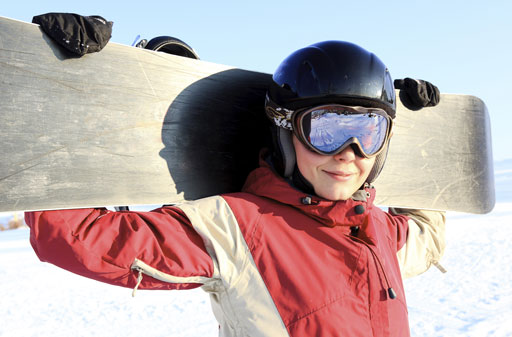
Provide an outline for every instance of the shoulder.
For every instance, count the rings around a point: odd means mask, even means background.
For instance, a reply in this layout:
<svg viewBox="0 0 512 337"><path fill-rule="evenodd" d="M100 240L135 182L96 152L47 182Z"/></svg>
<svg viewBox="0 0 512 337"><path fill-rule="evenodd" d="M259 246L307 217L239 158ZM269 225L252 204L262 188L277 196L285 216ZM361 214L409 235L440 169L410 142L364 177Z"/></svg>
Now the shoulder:
<svg viewBox="0 0 512 337"><path fill-rule="evenodd" d="M279 203L274 200L270 199L251 193L243 192L234 193L222 195L222 198L232 207L241 210L245 209L248 210L261 210L274 207Z"/></svg>
<svg viewBox="0 0 512 337"><path fill-rule="evenodd" d="M252 195L245 193L234 194L210 197L180 204L175 206L183 211L189 219L192 226L202 239L209 254L214 262L214 275L220 275L230 283L234 282L240 275L240 271L247 265L250 254L248 245L251 241L251 234L257 222L257 217L239 217L238 208L243 207L250 208L253 212L257 212L257 207L252 200ZM251 222L245 222L245 219L251 219Z"/></svg>
<svg viewBox="0 0 512 337"><path fill-rule="evenodd" d="M372 210L372 218L375 223L378 227L380 231L385 232L387 237L393 242L395 247L401 247L404 243L407 236L408 229L409 225L409 217L405 215L392 213L392 212L382 210L381 208L375 206Z"/></svg>
<svg viewBox="0 0 512 337"><path fill-rule="evenodd" d="M242 209L249 210L257 210L262 208L260 207L271 207L270 204L276 204L273 201L250 193L240 192L236 193L233 193L213 196L192 201L188 201L174 206L182 210L187 214L191 213L202 214L209 217L214 216L218 213L227 212L230 210L238 210Z"/></svg>
<svg viewBox="0 0 512 337"><path fill-rule="evenodd" d="M225 237L237 237L242 234L246 241L251 242L256 229L259 228L262 223L269 220L267 216L263 222L263 215L268 215L273 219L274 212L278 210L281 204L273 200L250 193L240 192L210 197L177 205L186 215L189 219L196 231L204 237L220 236Z"/></svg>
<svg viewBox="0 0 512 337"><path fill-rule="evenodd" d="M381 222L385 222L390 228L403 228L408 226L408 221L410 220L408 216L404 214L397 214L390 211L385 211L378 207L374 207L372 211L373 211L374 216L378 217Z"/></svg>
<svg viewBox="0 0 512 337"><path fill-rule="evenodd" d="M222 227L227 225L232 226L242 224L248 225L248 223L253 222L258 218L258 214L262 214L267 208L271 207L270 204L275 203L268 199L249 193L240 192L235 193L220 195L209 197L176 205L176 207L183 211L195 227L203 225L213 225Z"/></svg>

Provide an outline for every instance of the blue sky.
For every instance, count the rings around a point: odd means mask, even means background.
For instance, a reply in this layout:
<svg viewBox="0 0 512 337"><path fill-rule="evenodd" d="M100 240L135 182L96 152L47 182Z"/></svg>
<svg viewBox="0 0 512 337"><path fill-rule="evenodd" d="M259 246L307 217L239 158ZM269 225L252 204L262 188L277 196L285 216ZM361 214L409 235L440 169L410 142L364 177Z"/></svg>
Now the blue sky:
<svg viewBox="0 0 512 337"><path fill-rule="evenodd" d="M498 160L512 158L510 126L512 122L508 99L512 96L510 80L512 76L512 20L508 17L512 11L512 2L504 0L475 1L469 0L433 1L326 1L211 1L102 1L92 0L81 2L20 0L2 4L0 15L28 22L35 15L48 12L73 12L85 15L100 15L114 22L112 41L130 45L138 35L145 38L166 35L178 37L192 46L203 60L271 73L283 58L295 50L315 42L331 39L351 41L375 53L385 62L394 78L412 77L430 80L445 93L458 93L476 95L485 101L491 117L494 159Z"/></svg>

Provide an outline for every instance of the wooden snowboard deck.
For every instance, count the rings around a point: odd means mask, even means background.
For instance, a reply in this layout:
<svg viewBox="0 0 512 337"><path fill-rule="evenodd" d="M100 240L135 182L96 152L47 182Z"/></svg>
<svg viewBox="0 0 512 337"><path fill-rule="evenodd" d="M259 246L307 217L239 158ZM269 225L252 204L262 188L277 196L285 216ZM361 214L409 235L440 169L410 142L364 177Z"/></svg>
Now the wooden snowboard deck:
<svg viewBox="0 0 512 337"><path fill-rule="evenodd" d="M166 204L239 190L248 172L257 165L259 148L268 141L262 101L271 75L110 43L101 52L78 58L70 56L41 32L39 26L0 17L0 149L3 157L0 163L0 211L71 208L112 205ZM484 103L476 97L461 95L443 95L439 106L414 112L400 105L386 167L377 182L377 203L382 205L486 213L494 207L494 186L489 117Z"/></svg>

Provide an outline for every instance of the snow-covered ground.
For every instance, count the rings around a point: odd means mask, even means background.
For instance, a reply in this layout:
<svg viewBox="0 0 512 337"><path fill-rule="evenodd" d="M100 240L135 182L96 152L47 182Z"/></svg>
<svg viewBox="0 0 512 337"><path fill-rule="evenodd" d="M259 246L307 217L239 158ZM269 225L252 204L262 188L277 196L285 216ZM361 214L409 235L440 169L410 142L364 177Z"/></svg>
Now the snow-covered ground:
<svg viewBox="0 0 512 337"><path fill-rule="evenodd" d="M131 290L107 285L80 277L48 264L39 262L28 242L28 228L0 232L0 336L135 336L198 336L202 337L217 336L218 328L210 309L208 296L200 290L180 291L138 291L135 298L131 298ZM404 282L408 298L409 314L412 336L512 336L512 222L512 160L495 163L497 198L497 204L492 213L486 215L448 214L447 233L447 249L441 264L449 271L444 275L434 268L422 275ZM6 214L0 215L0 222L5 223Z"/></svg>

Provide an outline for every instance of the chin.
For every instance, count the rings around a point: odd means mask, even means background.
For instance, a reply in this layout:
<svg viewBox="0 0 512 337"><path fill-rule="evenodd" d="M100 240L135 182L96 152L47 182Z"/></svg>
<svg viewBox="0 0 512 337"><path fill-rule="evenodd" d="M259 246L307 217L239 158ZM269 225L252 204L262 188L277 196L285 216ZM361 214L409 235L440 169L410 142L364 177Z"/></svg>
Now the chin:
<svg viewBox="0 0 512 337"><path fill-rule="evenodd" d="M355 191L351 193L347 191L318 191L320 192L316 194L325 199L335 201L344 201L350 199Z"/></svg>

